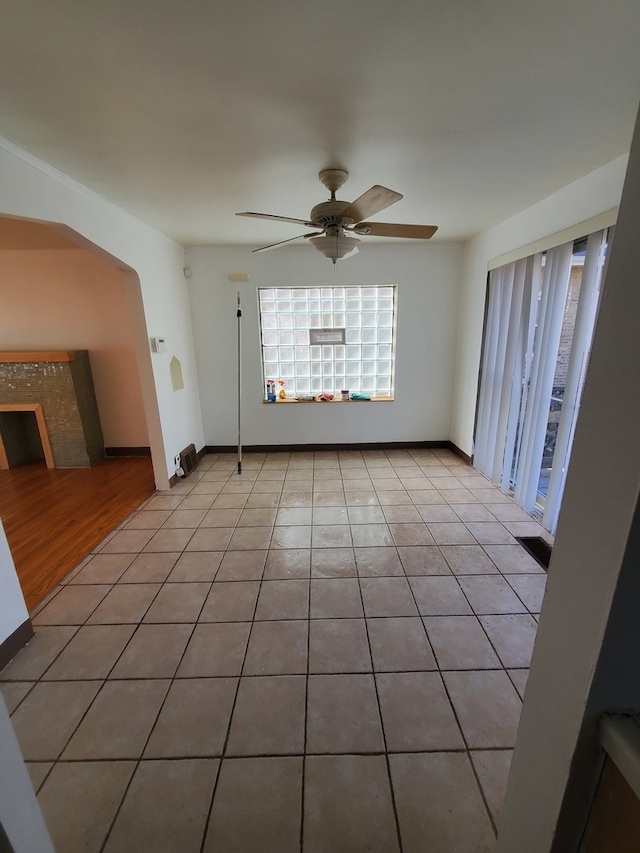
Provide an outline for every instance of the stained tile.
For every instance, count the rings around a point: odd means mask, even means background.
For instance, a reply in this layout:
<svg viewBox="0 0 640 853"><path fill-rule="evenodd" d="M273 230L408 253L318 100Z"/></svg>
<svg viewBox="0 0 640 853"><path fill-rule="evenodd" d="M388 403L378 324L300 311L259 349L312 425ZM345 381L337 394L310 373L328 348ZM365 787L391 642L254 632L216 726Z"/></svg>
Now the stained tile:
<svg viewBox="0 0 640 853"><path fill-rule="evenodd" d="M309 581L305 579L283 580L262 581L255 617L256 621L273 620L307 619L309 611Z"/></svg>
<svg viewBox="0 0 640 853"><path fill-rule="evenodd" d="M237 621L236 623L199 623L195 628L177 672L177 678L191 678L239 675L242 667L251 624Z"/></svg>
<svg viewBox="0 0 640 853"><path fill-rule="evenodd" d="M135 762L131 761L102 762L57 762L37 797L55 849L69 853L101 849L110 827L135 768Z"/></svg>
<svg viewBox="0 0 640 853"><path fill-rule="evenodd" d="M420 754L393 755L389 758L396 805L404 853L422 853L427 850L434 853L449 853L453 851L491 851L494 846L494 835L468 757L463 753L432 752Z"/></svg>
<svg viewBox="0 0 640 853"><path fill-rule="evenodd" d="M471 614L472 610L457 581L454 577L433 577L410 577L409 581L421 615L460 615Z"/></svg>
<svg viewBox="0 0 640 853"><path fill-rule="evenodd" d="M308 626L307 621L272 621L272 622L254 622L252 629L243 670L243 675L260 675L305 673L307 669L307 648Z"/></svg>
<svg viewBox="0 0 640 853"><path fill-rule="evenodd" d="M429 616L424 618L425 627L441 670L492 669L501 668L501 663L480 624L476 616Z"/></svg>
<svg viewBox="0 0 640 853"><path fill-rule="evenodd" d="M452 672L442 673L445 682L468 746L472 749L501 748L512 748L515 742L521 707L521 701L506 673L501 670L484 670L482 671Z"/></svg>
<svg viewBox="0 0 640 853"><path fill-rule="evenodd" d="M96 695L101 685L100 681L67 681L63 682L42 682L36 685L22 702L12 716L12 723L25 760L41 761L54 760L58 758L65 745ZM47 720L47 724L43 726L43 720Z"/></svg>
<svg viewBox="0 0 640 853"><path fill-rule="evenodd" d="M170 684L168 680L114 681L106 681L63 753L63 760L73 760L138 758L141 754Z"/></svg>
<svg viewBox="0 0 640 853"><path fill-rule="evenodd" d="M325 673L349 673L370 672L372 667L366 628L364 619L323 619L310 621L309 630L309 672L314 674ZM320 583L331 583L331 581L323 581Z"/></svg>
<svg viewBox="0 0 640 853"><path fill-rule="evenodd" d="M361 578L360 583L365 613L366 617L399 616L417 616L417 610L410 586L405 578L395 577L387 578Z"/></svg>
<svg viewBox="0 0 640 853"><path fill-rule="evenodd" d="M302 757L267 757L255 758L226 759L222 762L203 853L246 853L259 850L263 853L298 853L300 845L300 830L302 787Z"/></svg>
<svg viewBox="0 0 640 853"><path fill-rule="evenodd" d="M226 756L290 755L303 753L304 744L305 694L306 676L266 676L241 679L234 709L226 752Z"/></svg>
<svg viewBox="0 0 640 853"><path fill-rule="evenodd" d="M439 672L408 672L403 673L384 673L376 675L380 705L387 747L390 752L405 752L440 749L464 749L464 743Z"/></svg>
<svg viewBox="0 0 640 853"><path fill-rule="evenodd" d="M308 756L305 763L304 816L303 826L305 853L352 853L357 850L366 850L370 853L397 853L399 848L386 763L384 756L345 755L335 756ZM352 807L357 801L357 808Z"/></svg>
<svg viewBox="0 0 640 853"><path fill-rule="evenodd" d="M229 582L217 581L212 586L199 618L199 622L234 622L251 621L254 616L260 585L260 581L233 581Z"/></svg>
<svg viewBox="0 0 640 853"><path fill-rule="evenodd" d="M193 626L184 624L140 625L111 672L109 677L118 679L169 678L173 677L192 632Z"/></svg>
<svg viewBox="0 0 640 853"><path fill-rule="evenodd" d="M143 761L138 766L105 848L105 853L135 853L152 850L156 853L172 853L176 851L199 850L204 833L210 803L219 764L217 759L193 760L187 761Z"/></svg>
<svg viewBox="0 0 640 853"><path fill-rule="evenodd" d="M238 683L238 678L208 678L204 679L180 679L173 682L154 727L144 752L144 758L210 757L222 755Z"/></svg>
<svg viewBox="0 0 640 853"><path fill-rule="evenodd" d="M363 610L359 586L357 578L333 578L329 579L315 579L311 580L310 597L310 615L311 619L326 618L350 618L363 616Z"/></svg>
<svg viewBox="0 0 640 853"><path fill-rule="evenodd" d="M373 675L357 674L335 675L309 675L307 691L308 700L306 749L308 753L324 754L331 753L361 753L383 751L384 744Z"/></svg>
<svg viewBox="0 0 640 853"><path fill-rule="evenodd" d="M533 617L527 614L519 615L504 615L484 616L480 619L504 666L511 668L529 668L537 630L537 623Z"/></svg>
<svg viewBox="0 0 640 853"><path fill-rule="evenodd" d="M314 549L311 553L311 578L318 578L356 577L357 573L354 553L353 549L349 548L332 549L327 548L325 549Z"/></svg>
<svg viewBox="0 0 640 853"><path fill-rule="evenodd" d="M421 620L417 617L398 617L394 618L372 618L367 620L367 624L372 658L376 672L386 672L428 670L436 669L436 664Z"/></svg>

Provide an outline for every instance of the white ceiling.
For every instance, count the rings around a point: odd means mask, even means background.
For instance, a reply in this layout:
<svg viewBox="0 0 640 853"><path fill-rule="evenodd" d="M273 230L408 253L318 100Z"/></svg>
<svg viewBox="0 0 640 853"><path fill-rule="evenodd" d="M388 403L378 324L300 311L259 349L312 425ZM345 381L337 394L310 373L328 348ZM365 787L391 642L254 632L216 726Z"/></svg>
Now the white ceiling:
<svg viewBox="0 0 640 853"><path fill-rule="evenodd" d="M374 219L441 226L434 240L463 239L501 221L628 150L640 93L640 3L636 0L394 0L207 0L2 0L0 7L0 135L185 245L260 244L284 240L308 229L233 216L236 211L251 210L306 219L312 206L328 196L316 178L320 168L347 167L351 177L338 196L350 201L377 182L403 193L405 198Z"/></svg>

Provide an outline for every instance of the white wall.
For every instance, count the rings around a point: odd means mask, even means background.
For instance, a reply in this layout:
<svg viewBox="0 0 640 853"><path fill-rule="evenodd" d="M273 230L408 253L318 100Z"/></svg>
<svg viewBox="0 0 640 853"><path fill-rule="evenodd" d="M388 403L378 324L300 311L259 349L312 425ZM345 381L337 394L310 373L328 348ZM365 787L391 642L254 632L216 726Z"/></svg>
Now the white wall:
<svg viewBox="0 0 640 853"><path fill-rule="evenodd" d="M0 820L15 853L55 853L54 848L49 835L38 803L2 696L0 694Z"/></svg>
<svg viewBox="0 0 640 853"><path fill-rule="evenodd" d="M16 853L53 853L53 847L51 843L3 699L0 694L0 820ZM29 618L3 528L0 520L0 644Z"/></svg>
<svg viewBox="0 0 640 853"><path fill-rule="evenodd" d="M0 644L13 634L29 617L3 527L0 519Z"/></svg>
<svg viewBox="0 0 640 853"><path fill-rule="evenodd" d="M133 329L126 292L127 285L121 272L101 258L84 249L0 250L0 344L2 349L18 351L88 349L104 440L107 447L125 447L148 446L149 441L133 342Z"/></svg>
<svg viewBox="0 0 640 853"><path fill-rule="evenodd" d="M85 247L100 249L118 265L131 271L125 274L128 283L131 314L135 332L136 354L157 487L167 489L169 477L174 473L173 456L192 441L200 449L204 442L186 283L183 275L184 253L181 247L148 226L4 141L0 141L0 214L58 223L83 238ZM181 361L185 384L184 390L173 392L168 363L174 354ZM165 336L169 345L167 354L151 356L149 336Z"/></svg>
<svg viewBox="0 0 640 853"><path fill-rule="evenodd" d="M384 244L364 241L358 255L340 262L335 267L309 244L252 255L249 249L188 248L185 258L192 274L189 287L206 441L208 445L236 445L237 436L237 339L236 298L238 285L228 280L229 272L249 272L251 281L240 283L242 307L243 444L252 445L448 440L460 270L462 250L460 244ZM340 405L304 404L286 406L262 404L257 287L339 284L398 284L398 301L395 402Z"/></svg>
<svg viewBox="0 0 640 853"><path fill-rule="evenodd" d="M487 274L489 262L499 256L596 216L619 205L627 158L623 156L560 190L528 209L470 240L465 246L457 337L457 348L450 439L467 454L472 455L473 433L483 326Z"/></svg>

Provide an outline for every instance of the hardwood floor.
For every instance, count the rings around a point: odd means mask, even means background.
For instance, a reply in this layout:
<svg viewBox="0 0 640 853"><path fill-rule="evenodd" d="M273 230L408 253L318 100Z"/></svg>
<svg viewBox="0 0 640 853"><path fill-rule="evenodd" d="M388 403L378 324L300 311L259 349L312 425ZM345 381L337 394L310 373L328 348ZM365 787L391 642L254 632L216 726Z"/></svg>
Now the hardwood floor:
<svg viewBox="0 0 640 853"><path fill-rule="evenodd" d="M103 538L120 524L155 489L151 459L147 458L106 458L90 468L74 469L47 469L44 462L33 462L7 470L0 470L0 514L28 609L35 607L61 579L73 569Z"/></svg>

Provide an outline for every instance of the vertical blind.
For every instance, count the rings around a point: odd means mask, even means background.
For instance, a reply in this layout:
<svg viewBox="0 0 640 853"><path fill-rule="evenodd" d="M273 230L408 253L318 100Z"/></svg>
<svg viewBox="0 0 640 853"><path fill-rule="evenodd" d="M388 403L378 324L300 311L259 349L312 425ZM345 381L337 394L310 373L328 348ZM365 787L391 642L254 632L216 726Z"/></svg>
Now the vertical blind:
<svg viewBox="0 0 640 853"><path fill-rule="evenodd" d="M505 492L512 489L516 502L529 512L535 509L559 347L572 263L573 246L571 242L498 268L490 272L473 464ZM564 396L556 440L556 446L543 517L545 527L555 530L595 320L605 243L605 231L589 236Z"/></svg>

